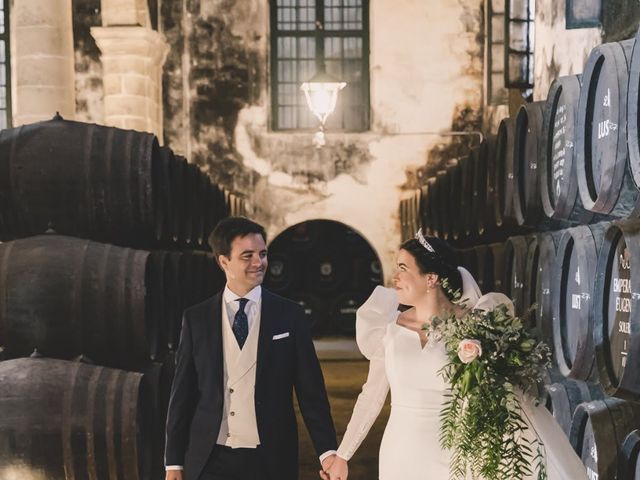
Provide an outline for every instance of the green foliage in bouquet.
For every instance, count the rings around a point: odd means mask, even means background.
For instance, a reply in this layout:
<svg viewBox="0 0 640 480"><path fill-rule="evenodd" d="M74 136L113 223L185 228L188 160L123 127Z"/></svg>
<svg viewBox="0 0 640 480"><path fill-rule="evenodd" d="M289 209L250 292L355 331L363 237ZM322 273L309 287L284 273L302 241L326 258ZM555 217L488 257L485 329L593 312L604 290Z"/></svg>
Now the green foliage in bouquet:
<svg viewBox="0 0 640 480"><path fill-rule="evenodd" d="M550 360L550 350L543 342L537 342L533 334L524 327L521 318L511 315L506 304L501 304L489 311L473 310L461 317L434 318L431 324L425 326L429 333L444 342L449 360L441 373L451 387L440 415L441 421L440 440L442 447L451 451L451 479L465 479L467 472L487 480L520 479L531 473L531 465L534 457L539 480L546 479L540 444L532 445L523 438L522 433L528 428L523 418L519 397L514 386L525 391L539 382ZM531 451L536 448L535 458Z"/></svg>

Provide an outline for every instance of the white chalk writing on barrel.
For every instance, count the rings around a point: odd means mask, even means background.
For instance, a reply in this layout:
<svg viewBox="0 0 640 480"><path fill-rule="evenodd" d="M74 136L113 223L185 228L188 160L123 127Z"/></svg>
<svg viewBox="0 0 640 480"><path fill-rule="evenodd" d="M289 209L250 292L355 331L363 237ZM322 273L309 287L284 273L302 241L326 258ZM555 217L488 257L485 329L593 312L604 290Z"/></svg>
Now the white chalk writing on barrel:
<svg viewBox="0 0 640 480"><path fill-rule="evenodd" d="M556 195L559 196L561 189L560 182L563 178L564 174L564 168L566 151L565 146L567 142L565 138L567 118L567 104L559 104L556 110L554 122L552 156L552 164L553 178L556 183Z"/></svg>

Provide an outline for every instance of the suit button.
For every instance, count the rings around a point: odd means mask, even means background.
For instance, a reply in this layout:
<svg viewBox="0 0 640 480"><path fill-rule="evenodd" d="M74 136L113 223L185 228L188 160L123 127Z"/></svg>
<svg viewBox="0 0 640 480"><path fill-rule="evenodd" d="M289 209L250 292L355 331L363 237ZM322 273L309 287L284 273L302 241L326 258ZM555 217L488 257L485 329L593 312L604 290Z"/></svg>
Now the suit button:
<svg viewBox="0 0 640 480"><path fill-rule="evenodd" d="M235 412L231 411L233 412L230 412L231 417L232 416L235 416Z"/></svg>
<svg viewBox="0 0 640 480"><path fill-rule="evenodd" d="M232 388L230 388L229 391L231 394L234 393L234 389Z"/></svg>
<svg viewBox="0 0 640 480"><path fill-rule="evenodd" d="M229 433L227 433L227 437L231 437L231 434Z"/></svg>

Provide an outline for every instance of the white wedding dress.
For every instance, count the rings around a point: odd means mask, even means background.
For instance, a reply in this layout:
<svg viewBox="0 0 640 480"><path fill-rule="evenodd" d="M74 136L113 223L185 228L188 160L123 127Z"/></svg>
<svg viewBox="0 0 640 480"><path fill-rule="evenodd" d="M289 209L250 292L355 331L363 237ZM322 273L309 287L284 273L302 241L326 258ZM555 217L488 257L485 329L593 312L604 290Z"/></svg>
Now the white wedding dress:
<svg viewBox="0 0 640 480"><path fill-rule="evenodd" d="M379 466L379 480L448 480L450 453L441 448L439 441L439 417L447 387L439 371L448 361L443 343L430 341L423 348L417 333L397 324L398 302L395 290L377 286L369 299L357 312L356 337L360 350L370 361L368 378L358 398L350 421L338 450L338 455L347 460L351 458L363 440L379 413L390 389L391 393L391 412L380 447ZM523 415L530 427L527 436L537 434L544 444L546 466L549 480L586 480L586 472L562 431L548 411L541 406L536 406L533 399L522 395ZM476 283L466 270L460 269L463 276L464 291L463 296L467 298L467 304L479 309L487 310L500 303L512 304L507 297L496 292L481 297Z"/></svg>

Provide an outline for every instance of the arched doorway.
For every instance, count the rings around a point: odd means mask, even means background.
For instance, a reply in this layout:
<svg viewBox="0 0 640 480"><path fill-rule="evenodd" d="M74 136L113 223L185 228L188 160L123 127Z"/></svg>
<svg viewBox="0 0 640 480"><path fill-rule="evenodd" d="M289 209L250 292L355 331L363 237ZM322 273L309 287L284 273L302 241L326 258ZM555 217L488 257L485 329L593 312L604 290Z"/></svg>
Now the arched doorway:
<svg viewBox="0 0 640 480"><path fill-rule="evenodd" d="M368 297L375 286L383 283L383 273L380 260L368 241L355 231L343 223L327 220L313 220L299 223L283 231L269 244L269 267L265 281L266 288L301 304L311 320L313 337L332 336L353 336L355 332L355 311Z"/></svg>

